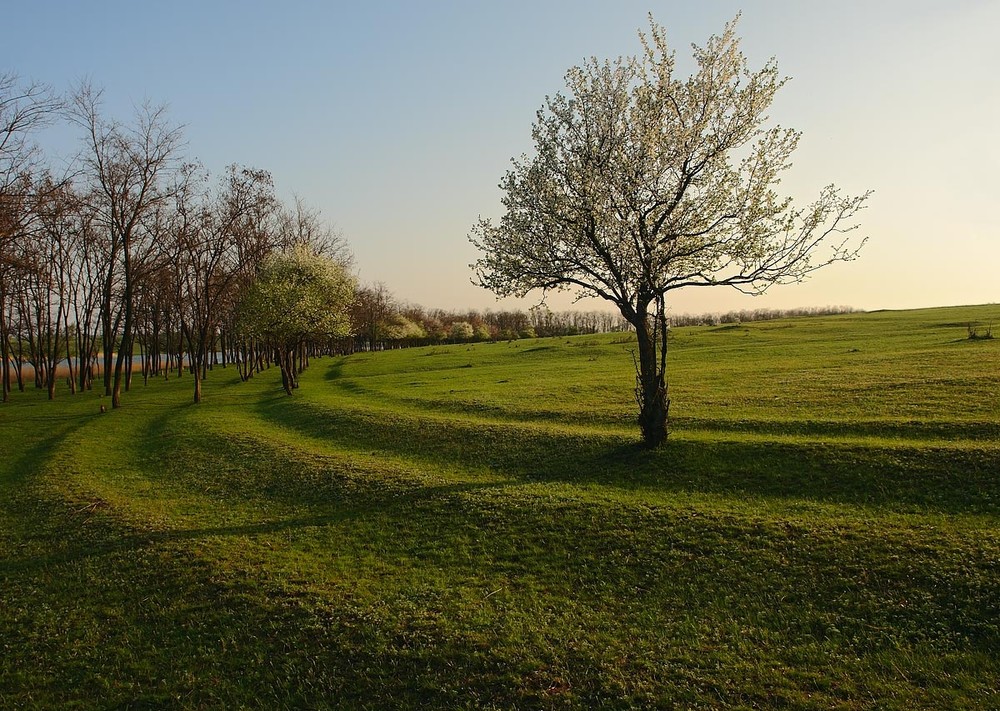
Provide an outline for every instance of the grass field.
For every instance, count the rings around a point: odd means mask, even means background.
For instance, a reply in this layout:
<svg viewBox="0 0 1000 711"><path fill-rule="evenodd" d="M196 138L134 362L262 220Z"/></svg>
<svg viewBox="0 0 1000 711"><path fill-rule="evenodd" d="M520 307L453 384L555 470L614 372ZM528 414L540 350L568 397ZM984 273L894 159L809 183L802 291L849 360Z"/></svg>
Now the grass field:
<svg viewBox="0 0 1000 711"><path fill-rule="evenodd" d="M968 322L1000 323L1000 305L862 314L674 330L671 343L672 434L655 453L637 447L631 345L623 334L414 349L315 361L293 398L282 395L276 369L242 385L231 371L216 370L205 383L205 403L192 406L189 378L134 387L121 410L99 414L99 395L17 393L0 411L0 708L631 708L1000 708L1000 340L967 339Z"/></svg>

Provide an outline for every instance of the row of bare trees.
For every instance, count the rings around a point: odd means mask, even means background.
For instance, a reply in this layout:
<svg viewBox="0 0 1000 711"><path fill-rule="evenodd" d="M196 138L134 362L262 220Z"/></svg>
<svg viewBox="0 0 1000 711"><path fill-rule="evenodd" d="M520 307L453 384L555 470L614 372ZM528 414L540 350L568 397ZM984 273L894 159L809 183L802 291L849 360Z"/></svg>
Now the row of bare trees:
<svg viewBox="0 0 1000 711"><path fill-rule="evenodd" d="M184 161L181 130L167 119L163 107L143 105L128 124L103 116L100 92L84 84L67 99L60 99L38 84L23 85L11 74L0 79L0 381L5 402L14 384L24 389L27 364L36 386L47 388L50 399L66 368L70 390L91 389L96 377L117 408L139 362L143 378L168 377L170 372L193 374L195 402L201 401L201 380L216 361L235 364L244 380L269 362L269 344L235 330L240 299L268 254L304 244L345 264L348 259L344 243L299 201L289 208L277 198L271 176L266 171L233 166L214 179L199 165ZM47 166L44 154L33 141L37 129L59 120L78 128L83 144L69 171L57 177Z"/></svg>

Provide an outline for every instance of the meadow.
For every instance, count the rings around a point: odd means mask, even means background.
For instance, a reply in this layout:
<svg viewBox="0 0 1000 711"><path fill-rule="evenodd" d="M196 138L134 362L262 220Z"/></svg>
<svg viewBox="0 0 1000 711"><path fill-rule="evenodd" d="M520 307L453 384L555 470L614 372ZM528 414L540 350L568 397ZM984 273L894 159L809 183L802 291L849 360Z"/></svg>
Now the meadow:
<svg viewBox="0 0 1000 711"><path fill-rule="evenodd" d="M204 403L192 405L190 377L134 385L120 409L101 414L98 393L15 393L0 413L0 708L704 708L925 709L1000 708L1000 339L969 339L969 324L1000 324L1000 305L844 315L674 329L670 339L671 436L656 452L638 447L630 337L620 334L409 349L314 360L293 397L284 396L276 367L243 384L232 370L215 369L204 383Z"/></svg>

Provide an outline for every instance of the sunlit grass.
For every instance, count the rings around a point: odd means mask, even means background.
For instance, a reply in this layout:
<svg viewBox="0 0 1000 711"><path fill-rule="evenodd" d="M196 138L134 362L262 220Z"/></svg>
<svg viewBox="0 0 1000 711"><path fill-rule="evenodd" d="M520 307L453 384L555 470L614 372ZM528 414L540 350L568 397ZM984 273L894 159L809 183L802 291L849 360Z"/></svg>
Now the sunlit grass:
<svg viewBox="0 0 1000 711"><path fill-rule="evenodd" d="M996 706L1000 684L1000 479L1000 344L966 338L968 321L1000 321L998 307L973 307L677 329L671 340L672 435L656 453L640 449L633 419L631 342L613 335L413 349L315 361L293 398L283 396L276 371L244 384L218 368L205 383L205 404L190 405L189 379L135 388L122 410L100 415L97 395L62 396L53 404L34 393L17 394L0 412L5 453L0 468L0 645L0 698L13 707L86 706L453 708L682 706L686 707L927 708Z"/></svg>

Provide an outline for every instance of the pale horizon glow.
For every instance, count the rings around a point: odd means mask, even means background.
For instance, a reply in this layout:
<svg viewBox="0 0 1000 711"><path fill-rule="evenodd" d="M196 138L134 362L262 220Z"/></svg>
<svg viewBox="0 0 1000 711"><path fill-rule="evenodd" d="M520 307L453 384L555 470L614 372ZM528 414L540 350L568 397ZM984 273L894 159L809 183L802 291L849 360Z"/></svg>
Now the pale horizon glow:
<svg viewBox="0 0 1000 711"><path fill-rule="evenodd" d="M4 8L0 67L64 92L85 77L105 90L107 115L127 120L137 102L167 103L171 120L185 126L186 156L199 159L215 174L232 162L270 170L283 198L300 197L348 239L362 283L383 282L400 301L447 309L527 308L541 297L497 302L491 293L471 285L469 264L478 256L465 237L478 216L500 217L499 181L512 157L531 150L530 126L546 95L562 91L564 71L591 56L610 58L639 52L637 31L646 27L648 11L666 28L682 69L689 68L690 43L702 43L742 10L739 31L752 68L775 56L781 72L792 77L770 112L775 122L801 130L804 138L782 187L802 204L832 182L848 193L876 191L860 220L869 241L858 261L828 267L803 284L777 287L762 297L748 297L730 289L687 289L667 295L674 313L842 305L871 310L1000 302L1000 214L994 207L1000 193L1000 50L994 36L1000 24L1000 2L986 0L805 3L790 0L698 3L578 0L471 3L456 0L345 2L177 2L166 5L126 2L77 3L40 0ZM549 297L556 310L573 306L570 297ZM585 301L578 308L611 310L606 302ZM75 148L71 143L55 146L62 159Z"/></svg>

